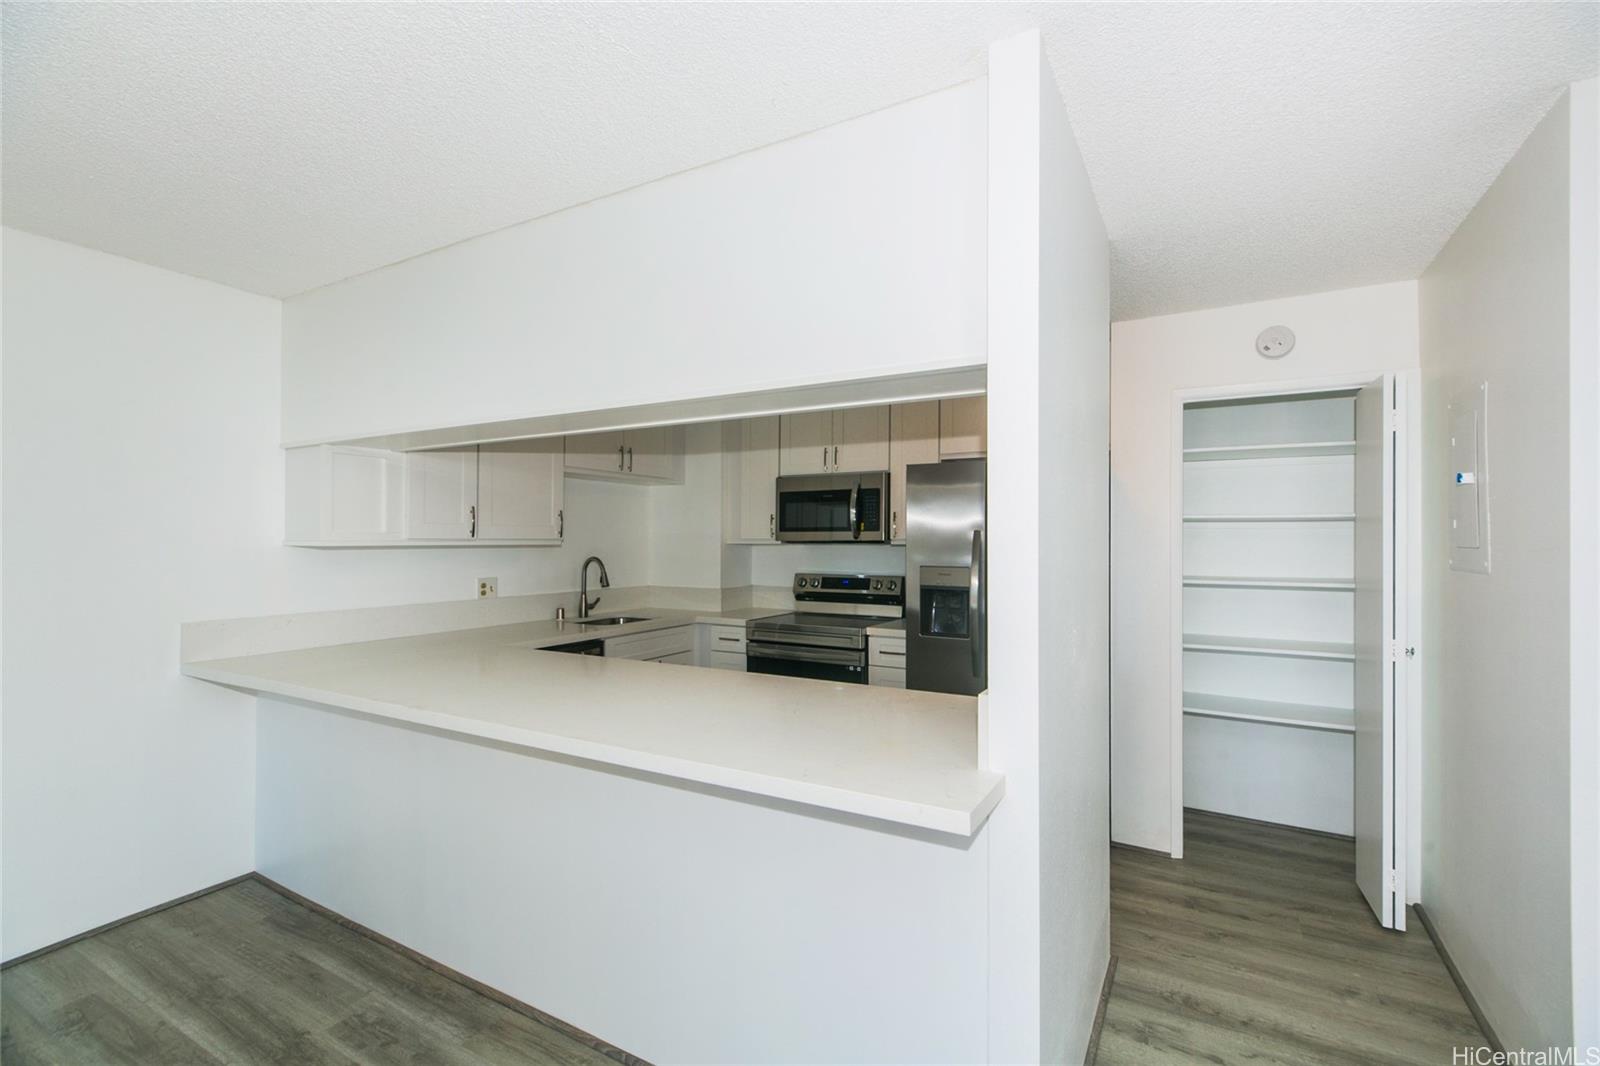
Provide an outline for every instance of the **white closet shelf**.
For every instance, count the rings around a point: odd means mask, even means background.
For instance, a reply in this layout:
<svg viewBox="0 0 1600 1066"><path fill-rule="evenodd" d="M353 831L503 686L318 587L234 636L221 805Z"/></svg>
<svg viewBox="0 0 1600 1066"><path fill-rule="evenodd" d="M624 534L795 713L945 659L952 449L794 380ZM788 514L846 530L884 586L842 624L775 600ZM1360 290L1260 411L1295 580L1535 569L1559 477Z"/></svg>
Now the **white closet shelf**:
<svg viewBox="0 0 1600 1066"><path fill-rule="evenodd" d="M1182 449L1185 462L1251 459L1290 458L1354 455L1356 443L1352 440L1332 441L1188 448Z"/></svg>
<svg viewBox="0 0 1600 1066"><path fill-rule="evenodd" d="M1342 643L1288 640L1203 634L1185 634L1183 638L1183 651L1224 653L1354 662L1354 645Z"/></svg>
<svg viewBox="0 0 1600 1066"><path fill-rule="evenodd" d="M1183 584L1188 587L1230 588L1239 589L1272 589L1314 591L1354 591L1354 580L1349 578L1250 577L1187 575L1183 579Z"/></svg>
<svg viewBox="0 0 1600 1066"><path fill-rule="evenodd" d="M1354 713L1351 709L1242 698L1205 693L1184 692L1182 708L1185 715L1263 723L1333 732L1354 733Z"/></svg>
<svg viewBox="0 0 1600 1066"><path fill-rule="evenodd" d="M1353 522L1355 517L1354 513L1321 513L1319 514L1227 514L1205 515L1185 515L1183 521L1187 523L1307 523L1330 522Z"/></svg>

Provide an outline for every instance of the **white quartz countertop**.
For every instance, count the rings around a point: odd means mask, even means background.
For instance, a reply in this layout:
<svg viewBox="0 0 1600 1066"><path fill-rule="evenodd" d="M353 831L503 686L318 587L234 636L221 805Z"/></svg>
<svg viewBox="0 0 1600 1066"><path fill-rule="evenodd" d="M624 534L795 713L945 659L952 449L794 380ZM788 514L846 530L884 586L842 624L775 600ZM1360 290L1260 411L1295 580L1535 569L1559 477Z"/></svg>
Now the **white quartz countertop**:
<svg viewBox="0 0 1600 1066"><path fill-rule="evenodd" d="M890 637L904 638L906 633L904 617L899 619L886 620L882 623L871 626L865 630L867 636Z"/></svg>
<svg viewBox="0 0 1600 1066"><path fill-rule="evenodd" d="M973 835L1003 794L1004 778L979 766L976 698L543 651L549 645L649 631L697 622L739 622L780 612L756 608L729 612L636 610L650 621L601 628L569 622L536 622L186 663L182 673L196 678L526 748L961 836Z"/></svg>

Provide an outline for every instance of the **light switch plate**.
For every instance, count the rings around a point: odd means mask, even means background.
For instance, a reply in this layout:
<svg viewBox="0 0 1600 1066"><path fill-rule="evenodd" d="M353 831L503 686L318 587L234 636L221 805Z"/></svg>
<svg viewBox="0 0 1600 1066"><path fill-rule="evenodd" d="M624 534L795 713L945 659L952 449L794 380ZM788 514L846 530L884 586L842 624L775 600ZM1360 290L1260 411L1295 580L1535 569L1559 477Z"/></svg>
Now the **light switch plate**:
<svg viewBox="0 0 1600 1066"><path fill-rule="evenodd" d="M1456 571L1485 574L1490 573L1490 504L1491 484L1488 459L1488 382L1480 382L1460 392L1449 406L1450 458L1450 497L1448 543L1449 568Z"/></svg>

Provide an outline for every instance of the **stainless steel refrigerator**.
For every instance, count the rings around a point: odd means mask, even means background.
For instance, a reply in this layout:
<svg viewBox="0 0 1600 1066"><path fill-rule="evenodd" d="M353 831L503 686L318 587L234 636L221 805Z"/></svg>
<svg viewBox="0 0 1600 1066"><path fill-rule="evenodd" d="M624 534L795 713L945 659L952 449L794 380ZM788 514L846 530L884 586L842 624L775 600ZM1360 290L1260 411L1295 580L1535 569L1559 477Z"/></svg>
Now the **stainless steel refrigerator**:
<svg viewBox="0 0 1600 1066"><path fill-rule="evenodd" d="M986 510L986 462L980 458L907 466L906 500L907 526L906 621L907 643L907 688L975 696L987 687L985 528Z"/></svg>

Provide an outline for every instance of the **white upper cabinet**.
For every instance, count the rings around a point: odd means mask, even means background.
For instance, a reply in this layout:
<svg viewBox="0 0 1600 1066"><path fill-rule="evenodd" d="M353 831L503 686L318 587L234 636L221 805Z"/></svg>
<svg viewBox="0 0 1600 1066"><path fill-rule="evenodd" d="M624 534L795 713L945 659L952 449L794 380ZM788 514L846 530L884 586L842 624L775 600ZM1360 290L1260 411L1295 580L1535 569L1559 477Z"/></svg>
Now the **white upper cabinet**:
<svg viewBox="0 0 1600 1066"><path fill-rule="evenodd" d="M289 449L286 455L285 540L289 544L313 546L398 543L404 539L405 458L403 453L364 447L324 445Z"/></svg>
<svg viewBox="0 0 1600 1066"><path fill-rule="evenodd" d="M625 473L626 449L623 432L607 432L566 437L564 467L567 472L618 475Z"/></svg>
<svg viewBox="0 0 1600 1066"><path fill-rule="evenodd" d="M563 443L560 437L481 445L478 450L478 492L476 540L559 543L564 532L563 493Z"/></svg>
<svg viewBox="0 0 1600 1066"><path fill-rule="evenodd" d="M987 404L985 395L940 400L940 458L982 457L986 454Z"/></svg>
<svg viewBox="0 0 1600 1066"><path fill-rule="evenodd" d="M775 539L775 481L779 473L780 416L769 416L727 422L723 426L724 540L730 543L772 543Z"/></svg>
<svg viewBox="0 0 1600 1066"><path fill-rule="evenodd" d="M829 411L811 411L782 415L780 419L781 445L781 473L785 475L812 474L822 473L831 469L831 451L833 444L833 413Z"/></svg>
<svg viewBox="0 0 1600 1066"><path fill-rule="evenodd" d="M609 480L655 483L682 483L684 474L684 432L682 426L665 426L573 436L567 438L564 467L567 473L577 476Z"/></svg>
<svg viewBox="0 0 1600 1066"><path fill-rule="evenodd" d="M940 401L927 401L915 403L894 405L889 409L890 538L892 543L904 543L906 531L906 469L908 465L934 463L940 461Z"/></svg>
<svg viewBox="0 0 1600 1066"><path fill-rule="evenodd" d="M800 412L781 416L781 473L786 475L883 470L889 465L889 415L887 406L872 406L834 411Z"/></svg>
<svg viewBox="0 0 1600 1066"><path fill-rule="evenodd" d="M872 406L844 409L833 412L832 471L880 471L889 467L890 416L888 406Z"/></svg>
<svg viewBox="0 0 1600 1066"><path fill-rule="evenodd" d="M407 453L406 538L413 540L473 540L476 522L478 476L476 447Z"/></svg>
<svg viewBox="0 0 1600 1066"><path fill-rule="evenodd" d="M314 547L381 546L411 544L445 546L481 544L516 545L560 544L563 530L562 440L554 438L410 453L346 446L318 446L289 449L286 455L286 544Z"/></svg>

